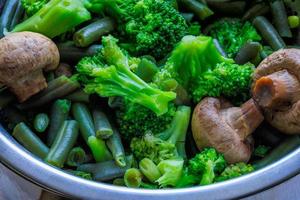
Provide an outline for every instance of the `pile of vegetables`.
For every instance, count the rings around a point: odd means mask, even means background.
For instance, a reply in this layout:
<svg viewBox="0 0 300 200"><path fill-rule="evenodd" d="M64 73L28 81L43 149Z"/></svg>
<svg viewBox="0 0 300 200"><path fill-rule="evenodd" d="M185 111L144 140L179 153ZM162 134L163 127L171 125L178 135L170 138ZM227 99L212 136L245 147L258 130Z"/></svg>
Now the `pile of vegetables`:
<svg viewBox="0 0 300 200"><path fill-rule="evenodd" d="M244 1L179 0L9 0L0 2L0 73L0 98L1 122L26 149L50 165L82 178L130 187L151 189L170 188L181 188L216 183L248 174L271 163L300 145L300 113L298 109L300 80L300 6L298 1L279 0L269 1L258 0Z"/></svg>

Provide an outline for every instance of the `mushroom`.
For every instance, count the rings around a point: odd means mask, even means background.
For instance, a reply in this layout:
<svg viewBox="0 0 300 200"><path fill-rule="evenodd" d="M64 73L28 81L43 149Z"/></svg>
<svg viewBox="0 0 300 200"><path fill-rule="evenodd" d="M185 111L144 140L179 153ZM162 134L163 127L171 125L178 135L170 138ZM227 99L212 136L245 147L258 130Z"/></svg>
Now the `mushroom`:
<svg viewBox="0 0 300 200"><path fill-rule="evenodd" d="M268 57L259 65L254 74L252 90L253 98L263 110L267 121L274 127L286 134L300 134L300 58L300 50L296 49L285 49L283 50L279 50Z"/></svg>
<svg viewBox="0 0 300 200"><path fill-rule="evenodd" d="M30 32L21 32L17 33L12 33L8 35L0 40L0 83L5 84L18 98L21 103L48 86L43 74L43 70L48 71L56 69L59 63L59 52L54 42L41 34Z"/></svg>
<svg viewBox="0 0 300 200"><path fill-rule="evenodd" d="M206 147L214 147L219 152L224 154L225 158L229 163L244 162L249 161L253 147L253 140L251 134L259 125L264 119L259 108L252 99L249 100L240 107L233 107L229 102L224 99L220 99L209 97L207 97L200 102L195 108L192 119L192 130L195 141L199 150L201 150Z"/></svg>

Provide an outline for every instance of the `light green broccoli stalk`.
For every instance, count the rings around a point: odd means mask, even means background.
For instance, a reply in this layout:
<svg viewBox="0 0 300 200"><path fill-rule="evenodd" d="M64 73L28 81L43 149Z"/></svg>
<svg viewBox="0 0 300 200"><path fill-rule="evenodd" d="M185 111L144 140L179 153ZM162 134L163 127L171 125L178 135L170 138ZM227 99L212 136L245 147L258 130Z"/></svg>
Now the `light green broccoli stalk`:
<svg viewBox="0 0 300 200"><path fill-rule="evenodd" d="M142 160L144 158L148 158L157 164L163 160L171 159L179 157L186 158L184 145L187 129L189 125L191 110L191 108L186 106L180 106L177 110L172 122L171 123L170 128L160 134L155 135L148 133L141 138L133 138L130 145L132 151L135 156L138 160Z"/></svg>
<svg viewBox="0 0 300 200"><path fill-rule="evenodd" d="M86 10L81 0L52 0L42 7L39 11L29 18L15 27L12 32L16 32L29 31L40 33L50 38L60 35L70 30L76 26L92 18L88 10Z"/></svg>
<svg viewBox="0 0 300 200"><path fill-rule="evenodd" d="M217 39L228 55L229 57L233 58L237 53L242 46L248 42L256 41L260 41L261 37L257 32L253 25L249 22L245 22L245 23L238 19L222 19L224 20L219 20L213 24L210 28L209 34L213 37Z"/></svg>
<svg viewBox="0 0 300 200"><path fill-rule="evenodd" d="M37 12L47 3L50 1L48 0L21 0L22 6L23 6L25 10L27 15L30 16L34 15Z"/></svg>
<svg viewBox="0 0 300 200"><path fill-rule="evenodd" d="M188 168L190 174L196 176L201 177L200 181L200 185L207 185L213 183L216 176L224 170L227 164L225 160L223 155L219 153L213 148L207 148L202 151L202 152L198 154L193 158L189 161Z"/></svg>
<svg viewBox="0 0 300 200"><path fill-rule="evenodd" d="M178 183L182 175L184 163L184 160L182 159L174 159L170 160L165 160L160 162L157 167L162 175L156 182L160 185L159 186L163 188L169 186L176 186Z"/></svg>
<svg viewBox="0 0 300 200"><path fill-rule="evenodd" d="M217 177L216 177L215 181L218 182L227 180L241 176L252 172L254 169L252 165L244 163L235 163L237 164L232 164L226 167L224 171Z"/></svg>
<svg viewBox="0 0 300 200"><path fill-rule="evenodd" d="M116 96L123 97L134 103L136 103L146 107L146 108L150 109L158 115L162 115L168 111L169 102L176 98L176 94L172 92L165 92L145 82L130 70L130 63L132 63L132 59L121 50L117 44L118 40L111 36L107 36L102 38L103 47L102 52L92 57L88 57L84 58L78 63L76 67L78 74L78 78L85 87L85 92L90 93L96 93L103 97L112 97ZM133 59L135 62L138 62L138 59Z"/></svg>
<svg viewBox="0 0 300 200"><path fill-rule="evenodd" d="M199 102L203 98L207 96L214 97L218 97L222 96L229 97L237 101L243 101L248 99L250 94L249 92L251 84L252 78L251 78L254 71L254 66L251 64L240 65L228 63L221 63L217 64L216 68L210 71L204 72L196 81L195 86L192 90L194 102Z"/></svg>

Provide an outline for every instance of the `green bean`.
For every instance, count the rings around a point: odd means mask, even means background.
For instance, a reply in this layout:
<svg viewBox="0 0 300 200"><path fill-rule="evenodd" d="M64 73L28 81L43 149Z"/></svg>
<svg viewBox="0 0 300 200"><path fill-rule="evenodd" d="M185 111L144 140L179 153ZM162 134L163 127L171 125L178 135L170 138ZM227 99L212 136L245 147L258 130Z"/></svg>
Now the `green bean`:
<svg viewBox="0 0 300 200"><path fill-rule="evenodd" d="M116 186L126 186L124 180L124 178L117 178L113 180L112 184Z"/></svg>
<svg viewBox="0 0 300 200"><path fill-rule="evenodd" d="M49 82L54 80L55 79L55 75L53 71L52 71L46 74L46 81Z"/></svg>
<svg viewBox="0 0 300 200"><path fill-rule="evenodd" d="M7 0L5 5L2 11L0 19L0 38L4 37L4 33L6 30L4 29L8 29L10 25L16 10L17 6L19 2L19 0Z"/></svg>
<svg viewBox="0 0 300 200"><path fill-rule="evenodd" d="M81 89L76 91L75 92L70 94L71 95L66 96L65 98L73 102L80 102L89 103L90 101L90 94L88 94L82 90Z"/></svg>
<svg viewBox="0 0 300 200"><path fill-rule="evenodd" d="M241 65L246 63L249 62L254 59L258 56L259 56L260 52L262 49L262 45L260 43L256 42L249 42L240 48L240 49L237 54L235 58L235 61L236 63Z"/></svg>
<svg viewBox="0 0 300 200"><path fill-rule="evenodd" d="M0 13L2 13L3 9L4 5L5 7L6 0L0 0Z"/></svg>
<svg viewBox="0 0 300 200"><path fill-rule="evenodd" d="M203 20L209 17L215 13L204 4L196 0L180 0L179 2L183 4L184 7L195 14L199 19Z"/></svg>
<svg viewBox="0 0 300 200"><path fill-rule="evenodd" d="M293 29L296 28L298 28L300 25L300 18L297 16L289 16L288 19L289 27Z"/></svg>
<svg viewBox="0 0 300 200"><path fill-rule="evenodd" d="M50 146L52 145L57 134L64 121L68 118L71 106L71 102L68 100L60 100L60 99L55 101L51 108L50 117L50 125L47 136L47 145Z"/></svg>
<svg viewBox="0 0 300 200"><path fill-rule="evenodd" d="M108 100L108 104L110 108L121 108L123 105L123 98L117 97L109 97Z"/></svg>
<svg viewBox="0 0 300 200"><path fill-rule="evenodd" d="M206 0L207 3L209 7L213 9L216 12L231 15L241 15L244 13L246 5L246 1L244 0L237 1L219 0Z"/></svg>
<svg viewBox="0 0 300 200"><path fill-rule="evenodd" d="M77 167L85 162L86 157L86 153L85 153L84 149L83 149L80 147L74 147L69 153L67 159L67 165L74 167Z"/></svg>
<svg viewBox="0 0 300 200"><path fill-rule="evenodd" d="M253 24L260 33L264 39L272 48L275 51L286 47L286 46L283 40L273 26L265 17L261 16L254 18Z"/></svg>
<svg viewBox="0 0 300 200"><path fill-rule="evenodd" d="M126 171L124 177L124 181L126 186L132 188L139 188L141 186L142 182L142 177L143 177L141 172L139 172L141 171L135 168L131 168L127 170Z"/></svg>
<svg viewBox="0 0 300 200"><path fill-rule="evenodd" d="M274 52L271 47L267 46L264 46L261 52L260 53L261 58L264 59L270 55Z"/></svg>
<svg viewBox="0 0 300 200"><path fill-rule="evenodd" d="M87 143L89 137L91 136L95 136L95 131L93 121L90 112L88 108L85 104L81 103L74 103L72 106L72 113L74 118L79 124L80 131L82 136Z"/></svg>
<svg viewBox="0 0 300 200"><path fill-rule="evenodd" d="M89 173L81 171L73 170L67 169L69 170L65 170L65 172L69 173L69 174L83 178L83 179L92 180L92 175Z"/></svg>
<svg viewBox="0 0 300 200"><path fill-rule="evenodd" d="M98 40L104 35L108 34L109 33L115 29L115 24L114 20L108 17L103 17L105 18L100 19L77 31L74 35L74 41L76 45L77 46L82 47L86 47L90 45Z"/></svg>
<svg viewBox="0 0 300 200"><path fill-rule="evenodd" d="M147 158L145 158L141 160L139 164L139 168L143 174L151 183L155 183L155 181L161 177L160 171L159 171L157 167L153 161Z"/></svg>
<svg viewBox="0 0 300 200"><path fill-rule="evenodd" d="M9 27L6 28L11 31L17 24L21 21L24 14L24 9L22 5L21 1L19 1L16 7L14 15L12 18L11 22L9 26Z"/></svg>
<svg viewBox="0 0 300 200"><path fill-rule="evenodd" d="M77 170L87 172L92 174L93 175L93 179L97 181L107 181L124 176L125 173L127 169L131 168L132 164L134 160L132 155L128 156L126 156L126 167L120 167L117 165L116 164L114 160L108 161L103 162L94 164L95 163L89 164L84 164L78 167Z"/></svg>
<svg viewBox="0 0 300 200"><path fill-rule="evenodd" d="M94 125L95 127L96 133L96 137L103 139L107 139L111 137L113 135L113 131L110 123L105 113L98 109L94 109L93 112Z"/></svg>
<svg viewBox="0 0 300 200"><path fill-rule="evenodd" d="M213 42L215 46L219 52L222 56L227 58L228 56L224 49L217 39L213 39Z"/></svg>
<svg viewBox="0 0 300 200"><path fill-rule="evenodd" d="M78 123L74 120L65 120L63 124L58 132L56 137L45 160L48 163L57 167L62 168L67 158L69 153L76 142L78 137L79 132L79 128Z"/></svg>
<svg viewBox="0 0 300 200"><path fill-rule="evenodd" d="M46 157L49 151L49 148L41 141L39 137L35 135L25 123L21 122L22 123L17 124L13 131L12 135L16 138L18 142L19 142L28 150L37 156L43 159Z"/></svg>
<svg viewBox="0 0 300 200"><path fill-rule="evenodd" d="M125 167L126 166L125 155L124 147L123 146L120 135L118 131L114 126L113 129L113 133L111 137L109 137L106 143L108 147L112 153L113 157L114 158L117 165L121 167Z"/></svg>
<svg viewBox="0 0 300 200"><path fill-rule="evenodd" d="M79 48L75 46L73 42L65 42L67 43L62 43L58 44L58 47L60 54L61 61L69 63L75 63L75 64L84 57L93 55L100 51L103 47L102 45L91 45L90 47L86 48Z"/></svg>
<svg viewBox="0 0 300 200"><path fill-rule="evenodd" d="M260 4L256 4L253 6L247 11L246 12L243 16L242 19L244 21L252 19L258 16L263 16L269 12L270 10L270 6L265 3L258 3Z"/></svg>
<svg viewBox="0 0 300 200"><path fill-rule="evenodd" d="M149 60L145 58L142 58L137 68L135 73L142 79L146 82L151 82L151 81L156 73L160 70L159 69L156 65L156 64Z"/></svg>
<svg viewBox="0 0 300 200"><path fill-rule="evenodd" d="M39 107L48 103L55 99L62 98L76 90L80 87L80 84L76 81L72 79L68 78L64 76L60 76L62 77L57 78L50 82L49 83L47 88L32 99L24 103L19 105L20 110L21 109L27 109L37 107Z"/></svg>
<svg viewBox="0 0 300 200"><path fill-rule="evenodd" d="M272 2L271 1L270 5L272 12L273 18L275 25L276 28L280 36L283 37L291 38L292 37L292 33L289 26L288 21L286 10L284 4L282 0L277 0Z"/></svg>
<svg viewBox="0 0 300 200"><path fill-rule="evenodd" d="M269 165L278 160L292 151L296 148L300 146L300 136L291 136L283 142L277 147L270 152L265 158L253 163L253 167L256 169L260 169L268 165Z"/></svg>
<svg viewBox="0 0 300 200"><path fill-rule="evenodd" d="M1 114L4 119L4 120L8 125L8 129L12 130L18 123L23 122L27 123L27 117L21 112L17 109L14 107L8 106L3 109Z"/></svg>
<svg viewBox="0 0 300 200"><path fill-rule="evenodd" d="M194 18L194 14L192 13L181 13L181 14L186 21L187 22L189 23L192 22L193 18Z"/></svg>
<svg viewBox="0 0 300 200"><path fill-rule="evenodd" d="M41 113L37 115L36 116L34 120L34 128L37 132L41 133L45 132L45 131L49 125L49 119L48 115L44 113Z"/></svg>
<svg viewBox="0 0 300 200"><path fill-rule="evenodd" d="M112 159L112 156L107 147L104 141L101 139L94 136L90 136L88 139L87 143L91 150L94 158L97 161L95 162L100 162L110 160Z"/></svg>

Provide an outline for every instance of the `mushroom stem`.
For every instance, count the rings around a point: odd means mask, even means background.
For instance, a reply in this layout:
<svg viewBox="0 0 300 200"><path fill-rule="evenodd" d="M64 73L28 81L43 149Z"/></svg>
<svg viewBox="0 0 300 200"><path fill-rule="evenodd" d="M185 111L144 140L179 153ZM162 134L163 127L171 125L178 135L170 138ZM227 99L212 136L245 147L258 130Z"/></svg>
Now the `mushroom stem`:
<svg viewBox="0 0 300 200"><path fill-rule="evenodd" d="M294 101L299 99L299 91L300 85L298 80L295 76L291 74L286 70L283 70L264 76L257 80L254 86L253 93L253 97L258 104L262 107L272 109L286 104L293 103Z"/></svg>
<svg viewBox="0 0 300 200"><path fill-rule="evenodd" d="M24 102L27 99L33 95L46 88L47 86L46 80L45 79L43 75L42 69L40 69L33 72L30 74L23 76L16 80L14 80L15 82L11 84L10 83L10 88L13 93L17 96L20 102Z"/></svg>
<svg viewBox="0 0 300 200"><path fill-rule="evenodd" d="M226 122L239 134L242 140L246 139L262 122L264 119L262 113L259 108L256 104L253 99L250 99L240 107L233 107L222 110L221 109L221 113Z"/></svg>

